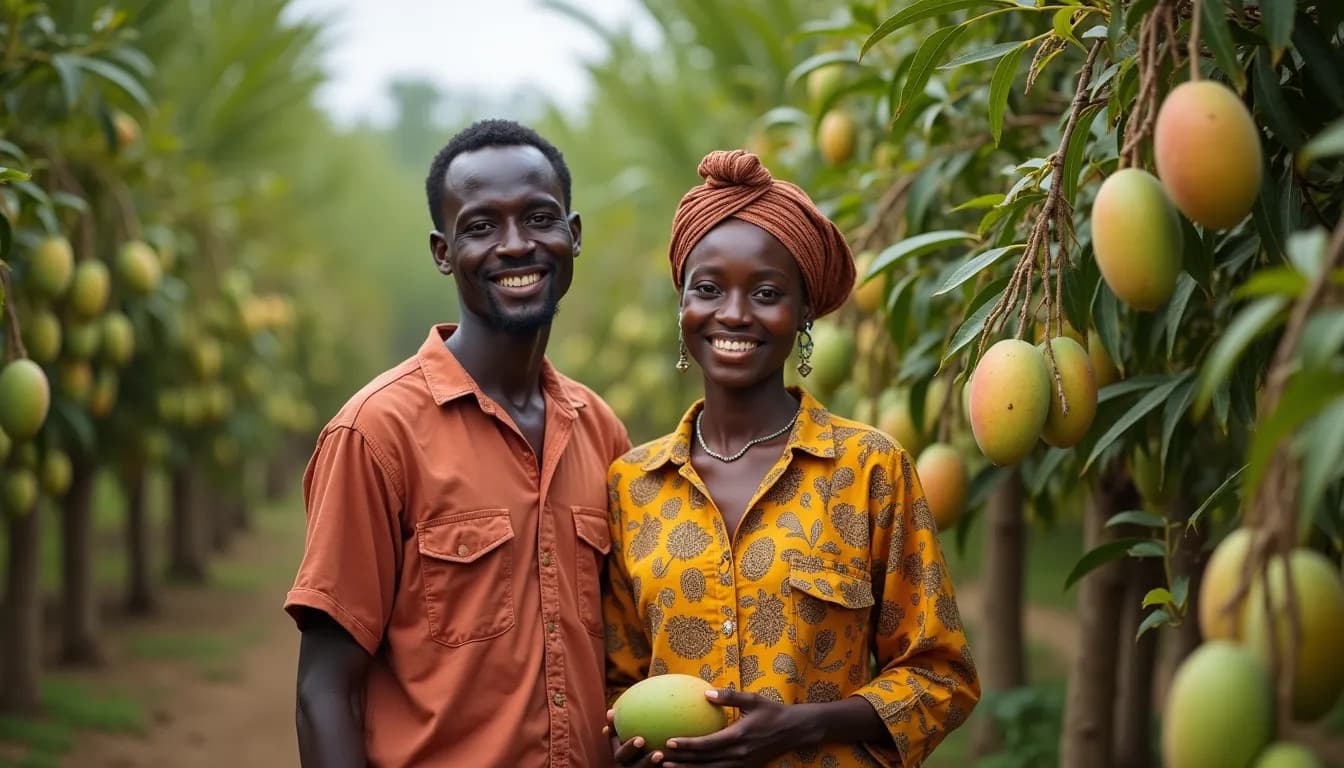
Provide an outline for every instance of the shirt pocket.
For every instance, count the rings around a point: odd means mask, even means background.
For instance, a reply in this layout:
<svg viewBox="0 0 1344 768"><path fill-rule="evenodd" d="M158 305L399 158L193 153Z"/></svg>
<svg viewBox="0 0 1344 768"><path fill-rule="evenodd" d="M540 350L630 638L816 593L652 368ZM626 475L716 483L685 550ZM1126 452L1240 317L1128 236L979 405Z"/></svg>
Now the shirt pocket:
<svg viewBox="0 0 1344 768"><path fill-rule="evenodd" d="M578 543L575 549L576 561L576 574L579 610L584 627L591 634L600 636L604 633L600 591L600 576L605 560L611 549L610 532L606 509L574 505L572 511Z"/></svg>
<svg viewBox="0 0 1344 768"><path fill-rule="evenodd" d="M789 633L802 655L798 662L801 667L839 668L856 649L843 646L854 638L865 638L870 609L876 604L869 575L836 561L813 557L800 557L791 562L787 582L792 625Z"/></svg>
<svg viewBox="0 0 1344 768"><path fill-rule="evenodd" d="M514 535L508 509L482 509L447 515L417 523L416 532L428 624L432 640L451 647L496 637L512 629L515 623L513 588L513 555L511 543Z"/></svg>

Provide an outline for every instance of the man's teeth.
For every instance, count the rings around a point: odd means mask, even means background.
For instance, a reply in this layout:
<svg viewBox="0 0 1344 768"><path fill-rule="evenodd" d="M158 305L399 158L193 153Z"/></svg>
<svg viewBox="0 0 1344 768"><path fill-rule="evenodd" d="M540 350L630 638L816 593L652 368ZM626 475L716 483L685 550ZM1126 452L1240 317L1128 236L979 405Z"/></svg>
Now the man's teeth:
<svg viewBox="0 0 1344 768"><path fill-rule="evenodd" d="M717 349L728 351L737 352L750 351L759 346L757 342L751 341L719 339L717 338L712 340L712 345Z"/></svg>
<svg viewBox="0 0 1344 768"><path fill-rule="evenodd" d="M508 276L503 277L498 280L499 284L504 287L524 287L530 285L539 281L542 277L541 273L529 273L524 275Z"/></svg>

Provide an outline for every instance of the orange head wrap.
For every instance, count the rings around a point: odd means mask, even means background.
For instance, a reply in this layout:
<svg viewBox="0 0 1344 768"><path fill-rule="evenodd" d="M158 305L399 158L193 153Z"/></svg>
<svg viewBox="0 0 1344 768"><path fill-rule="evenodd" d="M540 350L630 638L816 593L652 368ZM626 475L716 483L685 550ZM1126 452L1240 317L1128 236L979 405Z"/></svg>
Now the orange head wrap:
<svg viewBox="0 0 1344 768"><path fill-rule="evenodd" d="M669 253L674 284L680 292L683 282L683 267L690 252L703 236L721 222L731 217L751 223L767 231L783 244L798 263L814 315L819 318L840 307L850 294L855 280L854 259L845 238L834 224L820 212L805 192L790 182L774 179L756 155L742 150L710 152L699 164L698 172L706 183L693 188L684 195L674 215Z"/></svg>

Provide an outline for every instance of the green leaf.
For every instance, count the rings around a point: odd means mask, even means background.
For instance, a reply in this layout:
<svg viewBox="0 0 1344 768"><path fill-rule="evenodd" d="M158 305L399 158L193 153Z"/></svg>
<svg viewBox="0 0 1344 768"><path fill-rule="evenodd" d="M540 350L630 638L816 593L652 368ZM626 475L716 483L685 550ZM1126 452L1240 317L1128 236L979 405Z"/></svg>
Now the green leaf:
<svg viewBox="0 0 1344 768"><path fill-rule="evenodd" d="M1298 169L1303 172L1313 162L1317 159L1344 155L1344 117L1328 126L1304 145L1298 153L1295 161Z"/></svg>
<svg viewBox="0 0 1344 768"><path fill-rule="evenodd" d="M1336 402L1344 402L1344 394L1341 390L1339 372L1316 368L1299 371L1289 379L1275 408L1255 429L1252 436L1248 460L1250 467L1247 476L1247 496L1254 496L1276 450L1297 428Z"/></svg>
<svg viewBox="0 0 1344 768"><path fill-rule="evenodd" d="M1187 529L1194 529L1201 517L1227 494L1240 486L1239 478L1248 469L1250 465L1243 465L1225 479L1195 511L1187 522Z"/></svg>
<svg viewBox="0 0 1344 768"><path fill-rule="evenodd" d="M1165 309L1167 342L1167 358L1172 360L1175 342L1179 336L1180 323L1185 313L1187 305L1197 286L1197 282L1188 274L1183 272L1179 275L1177 285L1172 296Z"/></svg>
<svg viewBox="0 0 1344 768"><path fill-rule="evenodd" d="M58 53L51 57L50 64L56 72L60 83L66 109L70 110L74 108L79 98L82 82L82 77L76 59L80 57L70 54Z"/></svg>
<svg viewBox="0 0 1344 768"><path fill-rule="evenodd" d="M1296 2L1289 0L1270 0L1260 4L1263 26L1265 35L1273 52L1273 64L1277 65L1282 54L1291 41L1294 24Z"/></svg>
<svg viewBox="0 0 1344 768"><path fill-rule="evenodd" d="M1094 325L1109 357L1119 364L1124 358L1120 353L1122 339L1118 300L1105 282L1099 280L1092 316Z"/></svg>
<svg viewBox="0 0 1344 768"><path fill-rule="evenodd" d="M1278 295L1257 300L1241 310L1218 338L1206 359L1200 373L1194 411L1197 418L1202 416L1215 389L1225 382L1239 358L1252 341L1266 331L1271 325L1280 322L1288 300Z"/></svg>
<svg viewBox="0 0 1344 768"><path fill-rule="evenodd" d="M1166 588L1159 587L1150 590L1144 597L1140 606L1146 608L1155 605L1162 605L1174 602L1172 593Z"/></svg>
<svg viewBox="0 0 1344 768"><path fill-rule="evenodd" d="M972 278L1010 252L1024 249L1026 244L1017 244L998 248L992 249L967 260L953 271L939 288L934 291L932 295L937 296L945 294L953 290Z"/></svg>
<svg viewBox="0 0 1344 768"><path fill-rule="evenodd" d="M1301 451L1302 465L1300 496L1300 508L1303 516L1309 519L1320 510L1327 486L1344 472L1344 400L1340 400L1329 407L1318 417L1310 429Z"/></svg>
<svg viewBox="0 0 1344 768"><path fill-rule="evenodd" d="M917 256L944 248L959 242L978 240L976 234L954 230L939 230L914 236L898 242L884 249L873 262L863 279L866 280L888 269L903 259Z"/></svg>
<svg viewBox="0 0 1344 768"><path fill-rule="evenodd" d="M990 193L975 197L951 209L950 212L959 212L965 210L992 208L1001 203L1005 198L1004 193Z"/></svg>
<svg viewBox="0 0 1344 768"><path fill-rule="evenodd" d="M1080 9L1076 7L1060 8L1053 16L1052 28L1055 35L1066 42L1071 43L1085 52L1087 48L1078 40L1074 33L1074 25L1071 20L1074 13Z"/></svg>
<svg viewBox="0 0 1344 768"><path fill-rule="evenodd" d="M944 353L940 366L943 365L960 351L979 337L991 312L1002 296L1010 279L1006 277L992 283L980 292L969 307L970 313L954 335L949 344L948 350Z"/></svg>
<svg viewBox="0 0 1344 768"><path fill-rule="evenodd" d="M147 112L153 110L153 101L138 80L124 69L103 60L81 56L71 56L80 68L97 75L115 85L128 95L143 109Z"/></svg>
<svg viewBox="0 0 1344 768"><path fill-rule="evenodd" d="M1098 439L1082 469L1084 473L1101 454L1107 448L1130 428L1167 399L1178 386L1192 375L1192 371L1187 371L1152 389L1132 407L1124 416L1119 419Z"/></svg>
<svg viewBox="0 0 1344 768"><path fill-rule="evenodd" d="M1236 51L1222 2L1202 2L1202 27L1203 41L1209 46L1220 69L1233 81L1233 85L1239 93L1245 90L1245 74L1236 55Z"/></svg>
<svg viewBox="0 0 1344 768"><path fill-rule="evenodd" d="M1165 609L1159 608L1148 614L1141 623L1137 631L1135 638L1136 642L1147 632L1169 622L1170 618L1168 613Z"/></svg>
<svg viewBox="0 0 1344 768"><path fill-rule="evenodd" d="M926 18L988 4L1006 5L1006 3L989 0L918 0L894 14L877 27L861 46L860 57L864 55L876 44L899 29Z"/></svg>
<svg viewBox="0 0 1344 768"><path fill-rule="evenodd" d="M1298 349L1298 355L1304 365L1308 367L1329 365L1329 359L1344 346L1344 307L1336 309L1324 309L1313 312L1306 320Z"/></svg>
<svg viewBox="0 0 1344 768"><path fill-rule="evenodd" d="M1136 544L1127 550L1127 554L1135 558L1156 557L1160 558L1166 556L1166 551L1163 545L1156 541L1148 540Z"/></svg>
<svg viewBox="0 0 1344 768"><path fill-rule="evenodd" d="M21 170L17 169L0 166L0 182L25 181L31 179L31 174Z"/></svg>
<svg viewBox="0 0 1344 768"><path fill-rule="evenodd" d="M1113 60L1117 58L1116 54L1125 30L1124 25L1123 0L1111 0L1107 36L1109 52L1108 57Z"/></svg>
<svg viewBox="0 0 1344 768"><path fill-rule="evenodd" d="M1261 116L1279 141L1293 151L1301 147L1305 139L1304 132L1294 115L1286 100L1279 82L1279 73L1269 61L1270 57L1268 49L1261 47L1255 53L1252 87L1256 104L1256 113Z"/></svg>
<svg viewBox="0 0 1344 768"><path fill-rule="evenodd" d="M1150 374L1120 380L1101 389L1098 394L1098 405L1117 398L1140 391L1149 390L1168 381L1168 376L1157 374Z"/></svg>
<svg viewBox="0 0 1344 768"><path fill-rule="evenodd" d="M1117 513L1106 521L1105 527L1112 527L1120 525L1137 525L1148 528L1162 529L1166 527L1167 521L1164 517L1144 510L1130 510Z"/></svg>
<svg viewBox="0 0 1344 768"><path fill-rule="evenodd" d="M1310 229L1296 231L1287 239L1286 252L1289 260L1299 273L1308 278L1315 278L1320 272L1328 243L1328 234L1322 227L1314 227Z"/></svg>
<svg viewBox="0 0 1344 768"><path fill-rule="evenodd" d="M55 191L51 196L53 204L57 206L69 208L77 211L81 213L87 213L89 209L87 202L83 199L73 194L61 191Z"/></svg>
<svg viewBox="0 0 1344 768"><path fill-rule="evenodd" d="M1293 45L1302 58L1304 63L1302 70L1306 78L1314 85L1330 104L1336 114L1344 110L1344 67L1339 60L1337 47L1314 24L1295 25L1292 33Z"/></svg>
<svg viewBox="0 0 1344 768"><path fill-rule="evenodd" d="M1179 607L1184 608L1188 596L1189 580L1188 576L1183 575L1177 577L1173 582L1171 589L1172 598L1172 602Z"/></svg>
<svg viewBox="0 0 1344 768"><path fill-rule="evenodd" d="M1159 454L1159 485L1165 485L1166 477L1166 469L1170 445L1178 427L1184 420L1185 415L1188 411L1194 398L1194 381L1190 380L1183 383L1166 402L1164 407L1162 435Z"/></svg>
<svg viewBox="0 0 1344 768"><path fill-rule="evenodd" d="M923 91L938 62L946 51L967 30L963 25L939 29L923 41L913 56L895 114L900 115Z"/></svg>
<svg viewBox="0 0 1344 768"><path fill-rule="evenodd" d="M1259 270L1234 290L1232 296L1239 300L1267 296L1279 296L1290 299L1294 299L1301 295L1308 285L1308 277L1289 265Z"/></svg>
<svg viewBox="0 0 1344 768"><path fill-rule="evenodd" d="M1103 105L1096 105L1084 109L1080 114L1066 151L1063 172L1064 196L1070 207L1074 205L1084 154L1089 143L1091 127L1097 115L1101 113Z"/></svg>
<svg viewBox="0 0 1344 768"><path fill-rule="evenodd" d="M811 56L796 65L786 76L785 86L790 89L814 71L818 70L826 66L841 64L858 64L858 56L851 50L844 50L840 51L828 51Z"/></svg>
<svg viewBox="0 0 1344 768"><path fill-rule="evenodd" d="M991 132L996 148L1000 141L1004 119L1007 109L1007 104L1013 82L1016 78L1019 62L1026 49L1025 45L1003 56L996 66L992 76L989 94L989 119Z"/></svg>
<svg viewBox="0 0 1344 768"><path fill-rule="evenodd" d="M1077 562L1066 578L1064 588L1066 590L1088 573L1105 564L1123 558L1130 547L1148 540L1137 536L1110 541L1097 546L1082 556Z"/></svg>
<svg viewBox="0 0 1344 768"><path fill-rule="evenodd" d="M1186 272L1207 292L1211 291L1213 267L1213 255L1206 246L1198 231L1186 217L1179 216L1184 237L1182 250L1183 266Z"/></svg>
<svg viewBox="0 0 1344 768"><path fill-rule="evenodd" d="M960 55L939 66L939 70L948 70L975 63L994 60L1026 45L1028 41L1013 41L993 45L989 47L967 52Z"/></svg>
<svg viewBox="0 0 1344 768"><path fill-rule="evenodd" d="M903 344L906 336L906 325L909 321L913 292L912 287L918 279L923 278L920 270L912 270L903 277L889 292L886 303L889 336L898 344Z"/></svg>

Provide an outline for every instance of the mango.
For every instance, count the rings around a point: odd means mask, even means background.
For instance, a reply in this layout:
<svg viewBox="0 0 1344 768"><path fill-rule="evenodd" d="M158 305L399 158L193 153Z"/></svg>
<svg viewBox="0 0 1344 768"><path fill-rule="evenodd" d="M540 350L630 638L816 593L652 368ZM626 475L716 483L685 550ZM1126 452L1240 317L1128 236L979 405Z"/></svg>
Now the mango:
<svg viewBox="0 0 1344 768"><path fill-rule="evenodd" d="M31 470L23 468L10 467L0 470L0 505L17 517L26 515L32 510L38 499L39 490L37 478Z"/></svg>
<svg viewBox="0 0 1344 768"><path fill-rule="evenodd" d="M17 359L6 365L0 372L0 428L14 440L23 441L30 439L39 432L47 417L51 398L49 382L42 368L29 359Z"/></svg>
<svg viewBox="0 0 1344 768"><path fill-rule="evenodd" d="M93 258L79 262L75 268L67 300L71 309L80 319L91 319L102 313L108 302L110 290L110 274L106 264Z"/></svg>
<svg viewBox="0 0 1344 768"><path fill-rule="evenodd" d="M194 370L198 377L204 380L212 379L219 374L222 362L222 347L218 341L210 337L201 337L191 348L191 358Z"/></svg>
<svg viewBox="0 0 1344 768"><path fill-rule="evenodd" d="M849 377L855 350L855 341L849 333L833 322L826 320L815 322L810 332L813 342L813 348L810 363L813 369L810 375L816 389L821 392L830 392Z"/></svg>
<svg viewBox="0 0 1344 768"><path fill-rule="evenodd" d="M1262 661L1249 650L1224 640L1212 640L1198 647L1181 663L1172 679L1162 717L1161 750L1165 768L1249 768L1262 748L1269 743L1273 729L1273 696L1268 672Z"/></svg>
<svg viewBox="0 0 1344 768"><path fill-rule="evenodd" d="M703 736L722 729L726 724L725 710L707 700L704 693L714 687L697 677L674 673L654 676L636 683L621 694L613 704L615 730L622 742L638 736L644 738L646 750L664 749L668 740L673 738Z"/></svg>
<svg viewBox="0 0 1344 768"><path fill-rule="evenodd" d="M835 166L842 165L850 161L853 156L857 140L857 127L853 118L844 109L836 108L828 111L822 118L818 126L818 145L822 158L828 165Z"/></svg>
<svg viewBox="0 0 1344 768"><path fill-rule="evenodd" d="M103 318L101 324L102 346L102 356L109 362L118 367L126 365L134 357L135 345L135 335L132 323L126 315L118 311L108 312Z"/></svg>
<svg viewBox="0 0 1344 768"><path fill-rule="evenodd" d="M140 240L130 240L123 244L119 250L117 264L120 280L134 295L149 296L157 288L162 276L162 268L159 258L148 244Z"/></svg>
<svg viewBox="0 0 1344 768"><path fill-rule="evenodd" d="M920 453L916 463L916 471L939 530L946 530L954 526L964 512L969 488L968 472L965 461L957 449L945 443L932 443Z"/></svg>
<svg viewBox="0 0 1344 768"><path fill-rule="evenodd" d="M32 360L40 364L50 364L59 356L62 346L62 329L59 319L49 310L44 309L34 312L22 325L22 337L25 349Z"/></svg>
<svg viewBox="0 0 1344 768"><path fill-rule="evenodd" d="M1197 605L1199 627L1202 636L1206 639L1240 640L1242 623L1245 610L1244 596L1237 605L1227 605L1236 593L1245 569L1253 538L1253 529L1239 528L1227 535L1214 549L1208 560L1199 589Z"/></svg>
<svg viewBox="0 0 1344 768"><path fill-rule="evenodd" d="M1250 211L1261 187L1263 158L1259 133L1249 112L1237 94L1226 85L1210 80L1184 82L1172 90L1162 102L1154 128L1154 151L1157 173L1171 200L1186 217L1209 229L1225 229L1237 225Z"/></svg>
<svg viewBox="0 0 1344 768"><path fill-rule="evenodd" d="M36 293L46 298L53 299L61 297L70 286L74 270L74 255L70 242L64 237L57 234L44 238L35 251L29 266L28 279L29 283Z"/></svg>
<svg viewBox="0 0 1344 768"><path fill-rule="evenodd" d="M64 496L70 488L73 475L73 467L70 457L63 451L53 448L47 450L43 456L38 475L39 485L42 492L50 498L58 498Z"/></svg>
<svg viewBox="0 0 1344 768"><path fill-rule="evenodd" d="M1050 401L1049 409L1041 438L1052 447L1068 448L1077 444L1090 430L1097 408L1097 387L1087 352L1080 343L1069 337L1056 337L1050 343L1069 411L1065 415L1053 375L1049 383ZM1039 347L1044 355L1046 346L1042 343Z"/></svg>
<svg viewBox="0 0 1344 768"><path fill-rule="evenodd" d="M1306 746L1287 742L1276 742L1271 744L1262 751L1254 763L1253 768L1326 768Z"/></svg>
<svg viewBox="0 0 1344 768"><path fill-rule="evenodd" d="M1106 386L1119 380L1120 376L1119 370L1107 352L1095 330L1088 329L1087 346L1089 359L1098 391Z"/></svg>
<svg viewBox="0 0 1344 768"><path fill-rule="evenodd" d="M1125 168L1114 173L1104 181L1095 198L1090 221L1094 254L1103 278L1116 297L1136 310L1153 311L1164 306L1171 296L1182 268L1182 232L1178 214L1168 199L1161 183L1149 173L1137 168Z"/></svg>
<svg viewBox="0 0 1344 768"><path fill-rule="evenodd" d="M1293 719L1303 722L1315 721L1331 709L1344 687L1344 661L1340 654L1340 639L1344 637L1344 589L1339 572L1326 557L1313 550L1298 547L1288 555L1288 568L1292 578L1302 642L1297 651L1294 673ZM1276 555L1269 564L1268 583L1260 574L1252 581L1242 625L1243 642L1267 664L1271 661L1270 632L1275 631L1280 653L1286 655L1289 639L1283 558ZM1266 588L1274 606L1272 623L1265 605Z"/></svg>
<svg viewBox="0 0 1344 768"><path fill-rule="evenodd" d="M985 353L972 373L969 417L975 441L985 457L998 466L1015 465L1030 452L1041 435L1050 407L1049 376L1043 356L1035 346L1020 339L1004 339L993 344Z"/></svg>
<svg viewBox="0 0 1344 768"><path fill-rule="evenodd" d="M65 360L59 364L57 371L57 379L58 389L67 397L74 402L82 405L87 404L92 393L94 382L94 373L91 365L87 361Z"/></svg>
<svg viewBox="0 0 1344 768"><path fill-rule="evenodd" d="M832 95L841 84L844 78L845 64L830 64L816 69L809 73L806 79L806 90L811 106L819 107Z"/></svg>
<svg viewBox="0 0 1344 768"><path fill-rule="evenodd" d="M100 419L109 415L116 404L119 386L119 381L116 372L106 368L102 368L97 372L89 398L89 412L95 419Z"/></svg>
<svg viewBox="0 0 1344 768"><path fill-rule="evenodd" d="M861 282L875 258L877 253L870 251L865 251L856 258L856 281L853 291L853 296L856 304L864 314L872 314L878 311L883 305L886 299L886 292L887 280L886 275L879 275L866 282Z"/></svg>
<svg viewBox="0 0 1344 768"><path fill-rule="evenodd" d="M879 404L879 411L876 425L879 430L891 437L910 454L916 456L920 455L924 444L922 434L914 422L908 406L908 393L903 390L890 390L884 393Z"/></svg>
<svg viewBox="0 0 1344 768"><path fill-rule="evenodd" d="M68 358L79 360L88 360L93 358L97 353L102 342L103 330L101 323L95 320L70 323L65 330L64 350Z"/></svg>
<svg viewBox="0 0 1344 768"><path fill-rule="evenodd" d="M0 428L0 466L7 460L13 447L13 440Z"/></svg>

